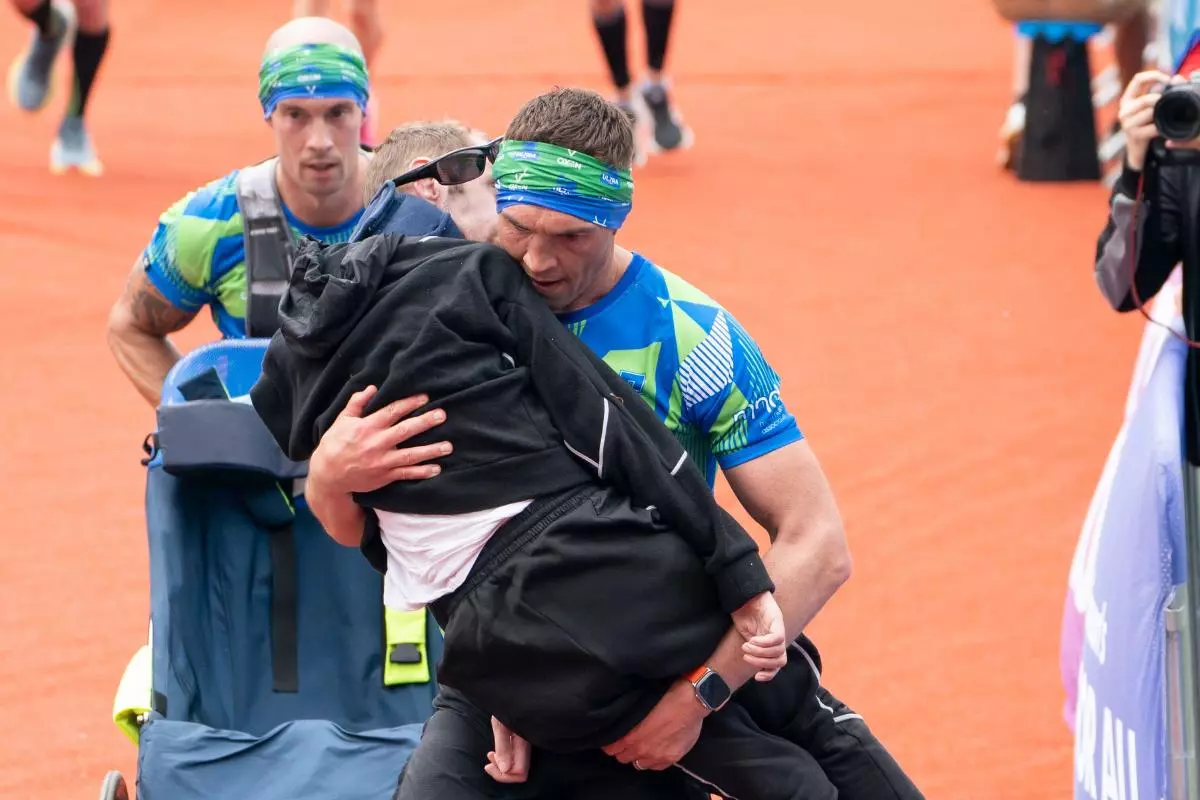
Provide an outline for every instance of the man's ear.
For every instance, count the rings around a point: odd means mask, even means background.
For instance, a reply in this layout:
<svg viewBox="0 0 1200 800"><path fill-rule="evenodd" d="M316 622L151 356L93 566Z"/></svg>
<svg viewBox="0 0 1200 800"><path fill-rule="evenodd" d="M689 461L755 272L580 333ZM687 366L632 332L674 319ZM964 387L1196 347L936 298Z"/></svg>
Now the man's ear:
<svg viewBox="0 0 1200 800"><path fill-rule="evenodd" d="M410 183L412 193L435 205L439 204L444 188L435 179L424 179ZM415 169L429 163L432 159L424 158L413 158L406 171Z"/></svg>
<svg viewBox="0 0 1200 800"><path fill-rule="evenodd" d="M440 206L440 202L445 188L434 179L424 179L411 183L412 193L436 206Z"/></svg>

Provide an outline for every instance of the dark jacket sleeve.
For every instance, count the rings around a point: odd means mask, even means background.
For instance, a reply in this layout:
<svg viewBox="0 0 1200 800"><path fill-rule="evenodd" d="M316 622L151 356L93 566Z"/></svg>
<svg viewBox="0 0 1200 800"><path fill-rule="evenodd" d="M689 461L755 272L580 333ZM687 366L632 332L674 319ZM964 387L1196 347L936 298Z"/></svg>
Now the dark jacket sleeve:
<svg viewBox="0 0 1200 800"><path fill-rule="evenodd" d="M276 334L270 343L264 356L262 371L249 392L249 397L252 406L280 448L288 458L298 461L306 460L308 456L300 456L293 442L293 435L296 410L291 373L291 366L285 342Z"/></svg>
<svg viewBox="0 0 1200 800"><path fill-rule="evenodd" d="M1184 229L1182 210L1184 204L1181 167L1159 167L1148 158L1146 172L1140 173L1125 166L1110 195L1108 221L1098 240L1094 272L1096 282L1107 301L1116 311L1127 312L1138 308L1138 300L1145 305L1158 292L1183 255L1181 236ZM1137 203L1140 183L1142 199ZM1130 254L1136 252L1136 264ZM1136 286L1137 298L1131 289Z"/></svg>
<svg viewBox="0 0 1200 800"><path fill-rule="evenodd" d="M594 354L565 329L514 264L514 270L487 270L499 315L517 340L517 365L528 367L533 385L569 449L594 469L600 481L626 494L637 506L653 509L691 545L716 583L723 610L732 612L757 595L774 589L753 538L716 501L706 480L681 445L638 394Z"/></svg>

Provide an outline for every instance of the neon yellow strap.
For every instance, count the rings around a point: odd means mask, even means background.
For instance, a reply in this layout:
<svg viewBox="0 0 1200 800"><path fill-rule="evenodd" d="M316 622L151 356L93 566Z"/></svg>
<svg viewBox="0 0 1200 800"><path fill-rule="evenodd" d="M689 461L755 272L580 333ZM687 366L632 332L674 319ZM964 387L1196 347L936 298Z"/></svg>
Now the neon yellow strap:
<svg viewBox="0 0 1200 800"><path fill-rule="evenodd" d="M426 613L424 609L408 612L385 609L385 633L387 645L384 662L384 684L388 686L404 684L427 683L430 679L426 641ZM420 657L419 662L407 663L394 663L391 658L398 645L411 645L416 647Z"/></svg>
<svg viewBox="0 0 1200 800"><path fill-rule="evenodd" d="M113 720L117 726L135 745L139 742L140 728L137 720L138 716L150 712L150 702L152 690L152 664L151 651L149 645L143 645L135 653L127 665L120 682L114 699Z"/></svg>

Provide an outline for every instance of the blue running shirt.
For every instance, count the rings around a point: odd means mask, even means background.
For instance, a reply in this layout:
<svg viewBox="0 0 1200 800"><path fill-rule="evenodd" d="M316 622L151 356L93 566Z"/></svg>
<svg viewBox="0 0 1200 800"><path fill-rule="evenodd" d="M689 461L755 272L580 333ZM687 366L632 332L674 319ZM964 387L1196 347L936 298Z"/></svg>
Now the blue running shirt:
<svg viewBox="0 0 1200 800"><path fill-rule="evenodd" d="M559 319L584 343L645 398L713 484L717 467L730 469L804 438L797 424L780 397L780 379L764 358L758 346L738 322L712 299L682 279L635 253L631 265L613 290L588 308L560 315Z"/></svg>

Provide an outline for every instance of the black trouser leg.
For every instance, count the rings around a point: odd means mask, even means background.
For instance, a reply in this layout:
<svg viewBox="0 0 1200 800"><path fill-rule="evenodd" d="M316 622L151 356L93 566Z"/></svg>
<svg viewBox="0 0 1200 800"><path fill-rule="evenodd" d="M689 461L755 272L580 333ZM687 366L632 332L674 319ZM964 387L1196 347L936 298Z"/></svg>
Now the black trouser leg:
<svg viewBox="0 0 1200 800"><path fill-rule="evenodd" d="M703 797L681 771L673 769L659 772L639 771L622 764L598 750L572 754L560 754L534 749L528 781L518 784L500 784L484 772L488 752L494 748L489 716L447 687L442 687L435 702L433 714L427 722L418 746L403 770L394 800L560 800L695 800Z"/></svg>
<svg viewBox="0 0 1200 800"><path fill-rule="evenodd" d="M819 684L819 656L811 641L802 636L789 650L787 664L772 681L765 683L749 682L735 694L735 699L765 731L793 742L812 754L837 790L840 800L923 800L923 795L859 715Z"/></svg>
<svg viewBox="0 0 1200 800"><path fill-rule="evenodd" d="M814 757L795 743L765 732L753 721L745 708L733 702L705 719L699 740L676 766L709 788L713 793L739 800L838 800L839 794Z"/></svg>

